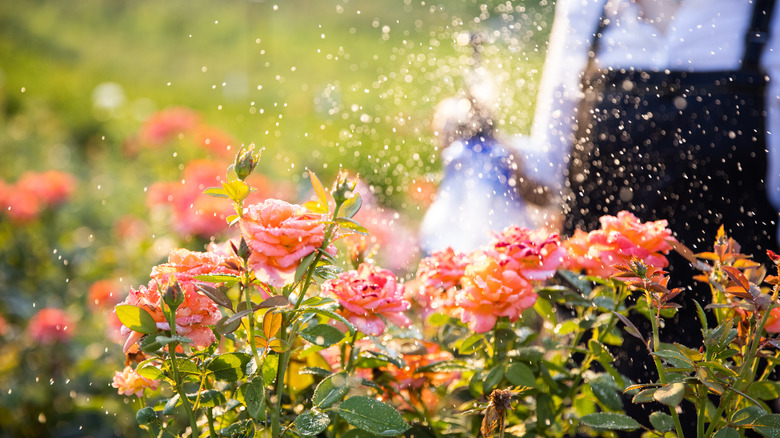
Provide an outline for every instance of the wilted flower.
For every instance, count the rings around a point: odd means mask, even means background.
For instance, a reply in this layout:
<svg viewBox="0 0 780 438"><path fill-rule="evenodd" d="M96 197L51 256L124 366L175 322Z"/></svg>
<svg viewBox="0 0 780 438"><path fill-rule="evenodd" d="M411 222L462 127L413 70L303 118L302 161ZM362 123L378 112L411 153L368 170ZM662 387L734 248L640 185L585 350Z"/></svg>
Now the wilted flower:
<svg viewBox="0 0 780 438"><path fill-rule="evenodd" d="M134 395L137 397L142 397L144 390L148 388L152 391L156 390L159 386L160 382L156 380L149 379L138 374L134 369L127 365L122 371L117 371L115 372L111 386L117 389L119 394L127 396Z"/></svg>
<svg viewBox="0 0 780 438"><path fill-rule="evenodd" d="M455 307L455 290L464 274L470 260L468 255L454 251L451 247L444 250L435 252L420 261L416 277L419 285L418 293L414 298L428 310L433 311L445 312Z"/></svg>
<svg viewBox="0 0 780 438"><path fill-rule="evenodd" d="M494 238L489 247L488 252L502 262L507 264L505 268L514 269L527 280L538 281L546 280L552 277L565 258L566 251L561 245L557 234L551 234L543 230L530 230L514 225L508 227L500 233L495 233Z"/></svg>
<svg viewBox="0 0 780 438"><path fill-rule="evenodd" d="M493 257L483 254L468 266L461 281L462 289L456 293L456 311L461 320L468 325L471 330L478 333L483 333L493 328L498 318L504 316L513 322L518 319L523 310L533 306L537 298L531 283L512 268L501 264Z"/></svg>
<svg viewBox="0 0 780 438"><path fill-rule="evenodd" d="M600 276L606 278L614 275L617 271L613 266L635 257L649 267L664 268L668 265L668 261L664 255L671 250L671 245L667 241L672 240L671 231L667 227L667 221L663 220L642 223L631 213L623 211L616 216L604 216L600 219L603 228L587 233L578 230L565 244L568 254L565 264L569 269L584 270L590 275Z"/></svg>
<svg viewBox="0 0 780 438"><path fill-rule="evenodd" d="M74 322L63 310L55 308L43 308L30 319L28 327L28 331L33 339L42 344L52 344L58 342L65 342L71 339L74 332Z"/></svg>
<svg viewBox="0 0 780 438"><path fill-rule="evenodd" d="M404 286L397 283L395 276L388 270L379 268L365 262L359 266L357 270L344 271L338 278L326 281L322 286L323 293L334 295L343 308L342 315L363 333L376 336L381 335L385 329L383 318L400 327L407 327L412 323L403 312L410 308L410 303L404 299Z"/></svg>
<svg viewBox="0 0 780 438"><path fill-rule="evenodd" d="M322 222L327 219L324 215L310 212L301 206L274 199L268 199L262 203L248 206L240 222L241 231L252 252L249 262L259 280L276 287L280 287L294 280L295 271L302 259L316 250L324 241L325 226ZM328 251L335 255L336 248L330 245Z"/></svg>
<svg viewBox="0 0 780 438"><path fill-rule="evenodd" d="M181 285L185 295L183 303L175 311L176 333L192 340L192 347L207 347L217 340L209 326L217 323L222 317L217 305L209 298L196 292L192 283L186 283ZM159 330L171 330L160 305L160 295L156 282L151 281L149 287L141 286L136 290L131 288L129 296L121 304L133 305L145 309L153 318ZM124 346L125 352L141 338L142 334L123 326L122 334L128 336Z"/></svg>

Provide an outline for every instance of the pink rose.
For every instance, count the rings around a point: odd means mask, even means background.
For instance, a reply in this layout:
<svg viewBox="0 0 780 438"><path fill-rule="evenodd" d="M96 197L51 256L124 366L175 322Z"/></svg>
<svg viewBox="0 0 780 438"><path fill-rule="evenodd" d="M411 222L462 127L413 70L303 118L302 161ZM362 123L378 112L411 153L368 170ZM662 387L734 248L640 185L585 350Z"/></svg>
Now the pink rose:
<svg viewBox="0 0 780 438"><path fill-rule="evenodd" d="M116 371L111 386L117 389L119 394L128 396L133 395L139 398L143 396L144 390L148 388L152 391L156 390L159 386L159 381L146 378L139 374L129 366L127 366L121 371Z"/></svg>
<svg viewBox="0 0 780 438"><path fill-rule="evenodd" d="M456 252L450 247L445 250L435 252L420 261L416 277L419 284L418 294L414 298L430 312L446 312L455 306L455 290L461 279L470 260L467 254Z"/></svg>
<svg viewBox="0 0 780 438"><path fill-rule="evenodd" d="M311 213L302 206L275 199L268 199L262 203L251 205L246 209L240 223L242 233L252 251L249 262L259 280L276 287L281 287L293 281L295 271L302 259L313 252L323 244L326 215ZM336 250L332 244L327 250L334 255Z"/></svg>
<svg viewBox="0 0 780 438"><path fill-rule="evenodd" d="M494 327L499 317L504 316L513 322L518 319L522 311L533 306L536 301L537 297L532 284L515 270L507 266L503 266L494 258L487 255L483 255L467 267L461 282L462 288L456 295L456 301L458 316L473 331L479 333L487 332Z"/></svg>
<svg viewBox="0 0 780 438"><path fill-rule="evenodd" d="M53 344L57 342L68 342L74 333L74 322L63 310L55 308L44 308L39 311L29 320L28 331L32 338L41 344Z"/></svg>
<svg viewBox="0 0 780 438"><path fill-rule="evenodd" d="M410 308L410 303L404 299L404 286L397 283L395 276L389 270L378 268L370 264L363 263L357 269L344 272L336 279L326 281L322 286L323 293L333 295L339 302L343 308L342 315L363 333L376 336L381 335L385 329L383 318L400 327L407 327L412 323L403 312Z"/></svg>
<svg viewBox="0 0 780 438"><path fill-rule="evenodd" d="M185 301L175 310L176 334L187 337L193 341L191 345L197 348L205 348L217 340L209 326L216 324L222 317L217 305L209 298L196 292L192 283L185 283L181 285L185 295ZM170 330L170 326L165 318L163 311L160 305L160 294L157 288L157 282L151 281L148 287L140 286L138 290L131 289L129 296L121 304L127 304L136 306L145 309L153 318L159 330ZM124 347L124 352L128 351L143 335L123 326L121 333L127 337Z"/></svg>
<svg viewBox="0 0 780 438"><path fill-rule="evenodd" d="M172 279L176 279L180 284L197 282L194 276L210 274L238 274L223 264L231 259L237 265L240 263L237 257L210 251L206 252L196 252L181 248L171 250L167 263L156 266L152 269L151 278L163 285L169 284Z"/></svg>
<svg viewBox="0 0 780 438"><path fill-rule="evenodd" d="M561 245L557 234L551 234L542 230L530 230L516 226L509 226L503 231L494 235L494 239L488 250L491 254L503 263L509 264L505 268L515 269L521 276L530 281L543 281L552 277L565 258L566 250Z"/></svg>

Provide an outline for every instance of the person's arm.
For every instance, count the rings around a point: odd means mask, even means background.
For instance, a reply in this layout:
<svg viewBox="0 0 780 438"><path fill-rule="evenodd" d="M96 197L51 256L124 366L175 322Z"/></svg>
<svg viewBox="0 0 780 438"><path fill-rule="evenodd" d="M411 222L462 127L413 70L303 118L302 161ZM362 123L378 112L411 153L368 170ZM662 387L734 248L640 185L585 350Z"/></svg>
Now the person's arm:
<svg viewBox="0 0 780 438"><path fill-rule="evenodd" d="M606 0L558 0L537 100L531 137L519 136L512 140L511 146L520 156L521 170L518 179L534 181L542 188L532 187L531 192L550 202L556 202L560 197L564 182L564 177L577 123L577 109L581 96L580 81L588 59L588 52Z"/></svg>

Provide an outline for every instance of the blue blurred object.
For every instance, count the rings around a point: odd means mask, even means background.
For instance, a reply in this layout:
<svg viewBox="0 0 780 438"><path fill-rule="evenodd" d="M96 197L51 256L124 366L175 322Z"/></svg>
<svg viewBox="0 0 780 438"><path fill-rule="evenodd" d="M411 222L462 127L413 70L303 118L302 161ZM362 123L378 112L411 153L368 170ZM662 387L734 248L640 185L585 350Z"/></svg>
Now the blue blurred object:
<svg viewBox="0 0 780 438"><path fill-rule="evenodd" d="M442 153L445 167L443 179L439 187L436 198L426 213L421 226L420 239L423 254L428 254L451 247L455 250L464 252L473 251L490 240L490 231L499 231L512 224L529 227L525 202L518 192L513 159L509 151L492 136L481 133L466 140L456 140Z"/></svg>

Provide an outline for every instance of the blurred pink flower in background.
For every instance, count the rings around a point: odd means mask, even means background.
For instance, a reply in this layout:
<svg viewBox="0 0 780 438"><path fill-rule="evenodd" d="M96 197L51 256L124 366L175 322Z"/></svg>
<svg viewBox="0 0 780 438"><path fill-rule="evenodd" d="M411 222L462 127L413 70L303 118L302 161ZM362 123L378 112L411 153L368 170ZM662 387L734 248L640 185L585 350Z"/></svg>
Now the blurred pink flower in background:
<svg viewBox="0 0 780 438"><path fill-rule="evenodd" d="M87 303L91 310L96 311L104 310L112 308L122 300L122 295L121 288L118 281L107 279L97 281L90 286L87 295Z"/></svg>
<svg viewBox="0 0 780 438"><path fill-rule="evenodd" d="M17 223L23 223L31 221L37 218L44 209L56 207L68 200L76 189L76 179L68 173L54 170L39 172L28 171L22 174L17 182L13 184L0 182L0 208L7 213L11 220Z"/></svg>
<svg viewBox="0 0 780 438"><path fill-rule="evenodd" d="M134 395L139 398L143 396L144 390L148 388L152 391L156 390L159 386L160 382L157 380L152 380L144 377L139 374L129 366L127 366L121 371L116 371L111 386L117 389L119 394L127 396Z"/></svg>
<svg viewBox="0 0 780 438"><path fill-rule="evenodd" d="M579 270L585 270L587 274L608 278L617 272L613 265L624 263L635 256L646 265L661 269L669 265L665 255L673 248L667 241L674 240L665 220L650 222L641 222L631 213L623 211L616 216L604 216L600 218L602 228L588 233L578 230L574 234L564 245L567 249L568 253L565 263L566 269Z"/></svg>
<svg viewBox="0 0 780 438"><path fill-rule="evenodd" d="M10 328L9 329L9 324L5 318L0 315L0 337L4 336L9 332Z"/></svg>
<svg viewBox="0 0 780 438"><path fill-rule="evenodd" d="M461 321L468 324L469 328L478 333L483 333L492 329L496 324L498 317L506 316L513 322L520 318L522 311L533 306L536 302L537 296L533 289L533 284L523 277L513 268L501 265L497 259L484 254L476 258L466 269L461 281L462 289L456 293L456 311Z"/></svg>
<svg viewBox="0 0 780 438"><path fill-rule="evenodd" d="M425 313L438 312L447 312L455 307L455 290L464 274L470 259L467 254L456 252L451 247L443 251L437 251L420 261L416 277L418 285L414 299L425 309Z"/></svg>
<svg viewBox="0 0 780 438"><path fill-rule="evenodd" d="M279 288L293 281L295 272L302 259L320 247L324 240L325 226L322 222L327 219L325 215L310 212L301 206L276 199L267 199L263 203L251 205L245 209L244 215L239 223L243 235L252 251L249 261L258 279L262 282ZM334 255L337 250L331 244L327 250Z"/></svg>
<svg viewBox="0 0 780 438"><path fill-rule="evenodd" d="M190 131L200 124L201 120L200 116L194 111L190 109L182 107L171 107L156 113L149 117L144 123L141 129L140 136L141 140L147 145L152 146L161 146L173 139Z"/></svg>
<svg viewBox="0 0 780 438"><path fill-rule="evenodd" d="M232 158L238 149L236 140L231 137L228 133L218 128L206 125L199 125L195 131L195 135L199 144L206 149L220 156Z"/></svg>
<svg viewBox="0 0 780 438"><path fill-rule="evenodd" d="M55 308L44 308L39 311L30 319L27 330L31 337L40 344L52 344L58 342L66 342L71 339L75 330L75 326L73 320L69 317L65 311Z"/></svg>
<svg viewBox="0 0 780 438"><path fill-rule="evenodd" d="M770 315L767 320L765 327L766 331L770 333L780 333L780 307L775 307L770 311Z"/></svg>
<svg viewBox="0 0 780 438"><path fill-rule="evenodd" d="M404 288L402 284L398 284L395 276L391 271L379 268L367 263L362 263L357 270L352 270L341 273L338 278L326 281L322 286L322 293L334 296L339 302L343 308L342 315L362 332L366 334L377 336L382 334L386 328L383 318L400 327L408 327L411 323L408 317L403 313L411 307L410 303L404 299Z"/></svg>
<svg viewBox="0 0 780 438"><path fill-rule="evenodd" d="M184 282L181 286L185 294L184 302L177 308L175 316L176 322L176 333L189 338L193 341L191 345L197 348L207 347L217 340L209 326L216 324L222 317L217 305L209 298L196 292L193 284ZM121 304L133 305L146 310L154 319L158 328L162 330L170 330L169 325L160 306L160 294L157 288L157 282L151 281L148 287L142 286L137 290L131 288L129 296ZM143 335L126 327L122 327L122 334L127 337L124 347L124 352L128 351Z"/></svg>

